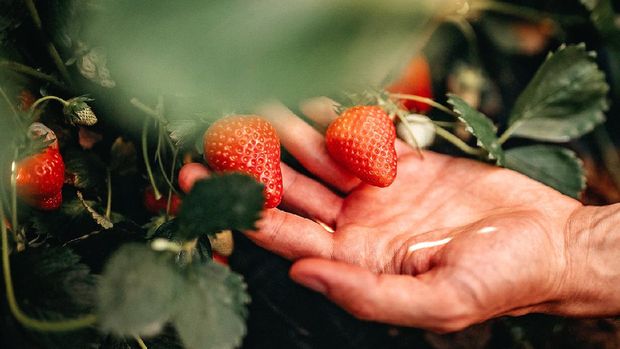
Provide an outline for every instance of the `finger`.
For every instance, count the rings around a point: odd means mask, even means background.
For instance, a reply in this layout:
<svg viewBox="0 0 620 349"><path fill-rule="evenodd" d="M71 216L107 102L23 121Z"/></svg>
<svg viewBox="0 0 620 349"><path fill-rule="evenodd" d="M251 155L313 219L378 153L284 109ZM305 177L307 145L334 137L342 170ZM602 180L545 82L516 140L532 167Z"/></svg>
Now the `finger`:
<svg viewBox="0 0 620 349"><path fill-rule="evenodd" d="M360 183L360 180L347 172L344 168L340 167L329 155L325 146L325 141L323 136L317 131L294 114L287 108L283 105L279 103L272 103L259 108L259 114L270 120L277 131L283 146L307 169L312 173L327 183L344 192L347 192Z"/></svg>
<svg viewBox="0 0 620 349"><path fill-rule="evenodd" d="M184 165L180 170L178 176L178 181L180 189L184 192L188 194L196 181L206 178L210 176L210 171L203 165L199 163L189 163Z"/></svg>
<svg viewBox="0 0 620 349"><path fill-rule="evenodd" d="M304 257L309 257L311 256L329 258L332 252L332 234L328 232L318 224L308 219L277 209L268 209L263 212L263 216L258 222L256 231L247 232L246 236L252 240L258 245L279 255L285 258L293 260Z"/></svg>
<svg viewBox="0 0 620 349"><path fill-rule="evenodd" d="M472 322L469 315L468 307L459 303L450 288L434 286L432 278L421 278L408 275L376 274L360 267L344 263L320 259L305 259L295 263L290 271L290 275L293 280L323 294L349 312L361 319L383 322L399 325L418 327L439 331L451 331L463 328Z"/></svg>
<svg viewBox="0 0 620 349"><path fill-rule="evenodd" d="M326 97L316 97L305 101L300 104L300 109L302 113L315 122L320 129L325 130L333 120L337 118L336 108L340 104ZM395 147L398 157L411 153L416 150L409 145L397 138L395 142Z"/></svg>
<svg viewBox="0 0 620 349"><path fill-rule="evenodd" d="M285 164L281 164L283 183L283 199L282 201L285 206L294 210L303 212L306 216L316 218L330 226L335 228L336 219L342 207L343 199L318 182L307 177L299 173Z"/></svg>

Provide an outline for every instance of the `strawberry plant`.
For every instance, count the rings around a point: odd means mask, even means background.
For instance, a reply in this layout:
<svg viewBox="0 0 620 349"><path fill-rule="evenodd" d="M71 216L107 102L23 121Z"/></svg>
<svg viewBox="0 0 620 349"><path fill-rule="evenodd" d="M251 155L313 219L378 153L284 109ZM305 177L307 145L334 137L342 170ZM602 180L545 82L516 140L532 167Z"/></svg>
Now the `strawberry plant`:
<svg viewBox="0 0 620 349"><path fill-rule="evenodd" d="M236 0L214 2L118 1L109 2L9 0L0 4L0 220L2 271L0 298L0 346L4 348L63 348L404 347L473 347L468 332L488 347L560 347L568 330L580 326L555 317L497 320L452 337L358 321L319 297L293 285L286 275L289 263L250 244L241 232L252 233L266 208L287 209L280 162L304 171L281 144L272 123L256 113L257 106L275 97L291 107L316 94L336 97L349 92L351 99L336 108L337 116L325 130L325 152L353 177L384 191L398 174L396 137L413 146L470 158L517 171L587 203L610 203L620 196L620 160L616 146L618 121L605 116L616 114L620 77L620 35L614 1L553 1L343 1L251 2Z"/></svg>

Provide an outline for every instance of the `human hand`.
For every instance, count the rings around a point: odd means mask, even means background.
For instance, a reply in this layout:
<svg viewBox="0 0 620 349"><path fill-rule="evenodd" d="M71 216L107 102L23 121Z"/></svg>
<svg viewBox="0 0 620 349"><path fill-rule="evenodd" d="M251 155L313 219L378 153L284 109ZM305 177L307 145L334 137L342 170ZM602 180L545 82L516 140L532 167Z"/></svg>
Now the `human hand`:
<svg viewBox="0 0 620 349"><path fill-rule="evenodd" d="M571 214L582 206L579 202L518 173L470 160L426 152L423 159L400 141L396 144L399 157L398 174L394 183L388 188L378 188L362 184L336 164L326 152L322 135L282 106L273 104L262 109L261 115L268 117L278 130L283 145L317 180L305 176L283 164L284 190L283 206L299 215L276 209L266 211L257 231L247 235L258 244L295 262L289 274L294 280L323 294L359 318L442 331L452 331L501 315L515 315L550 309L563 297L568 264L565 248L565 228ZM314 100L301 109L320 126L326 126L335 115L327 100ZM335 231L331 234L312 218L332 227Z"/></svg>

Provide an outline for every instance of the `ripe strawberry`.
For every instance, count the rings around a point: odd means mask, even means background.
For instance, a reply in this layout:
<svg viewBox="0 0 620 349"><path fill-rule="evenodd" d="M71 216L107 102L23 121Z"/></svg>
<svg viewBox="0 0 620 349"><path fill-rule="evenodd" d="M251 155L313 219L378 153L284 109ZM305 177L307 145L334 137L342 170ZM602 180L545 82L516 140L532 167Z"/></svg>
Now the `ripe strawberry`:
<svg viewBox="0 0 620 349"><path fill-rule="evenodd" d="M351 172L368 184L381 187L389 186L395 178L397 169L397 158L395 148L396 131L393 123L388 114L378 106L357 106L345 110L338 118L331 123L326 132L326 144L329 154Z"/></svg>
<svg viewBox="0 0 620 349"><path fill-rule="evenodd" d="M219 120L210 126L205 133L203 138L204 152L205 159L212 169L219 171L236 171L248 174L264 184L265 208L274 208L280 203L282 196L282 178L280 166L280 141L274 128L269 122L255 115L232 115Z"/></svg>
<svg viewBox="0 0 620 349"><path fill-rule="evenodd" d="M400 79L395 82L387 88L388 92L407 94L430 98L432 99L432 85L430 68L425 56L417 56L409 63ZM405 99L400 101L405 109L421 113L426 112L432 108L427 104Z"/></svg>
<svg viewBox="0 0 620 349"><path fill-rule="evenodd" d="M159 200L156 199L153 188L149 186L144 192L144 204L147 211L153 214L159 214L166 211L168 198L167 195L162 196ZM173 193L171 198L170 211L170 215L176 216L179 212L182 200L179 196Z"/></svg>
<svg viewBox="0 0 620 349"><path fill-rule="evenodd" d="M16 172L16 179L17 193L22 200L29 205L42 210L53 210L59 208L62 203L62 194L61 190L64 182L65 165L62 157L59 151L58 146L54 132L41 123L33 123L29 128L28 132L31 138L45 137L49 141L54 140L48 147L41 152L27 157L17 163Z"/></svg>

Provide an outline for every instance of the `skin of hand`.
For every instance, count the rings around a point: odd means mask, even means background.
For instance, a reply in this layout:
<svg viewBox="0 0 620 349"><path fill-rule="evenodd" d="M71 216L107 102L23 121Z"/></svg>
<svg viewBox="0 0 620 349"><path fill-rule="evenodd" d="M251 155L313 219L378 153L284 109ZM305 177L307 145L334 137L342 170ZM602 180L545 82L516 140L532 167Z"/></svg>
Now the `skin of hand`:
<svg viewBox="0 0 620 349"><path fill-rule="evenodd" d="M424 151L421 155L398 140L396 145L399 156L397 177L391 187L379 188L363 184L333 161L326 152L322 134L280 104L272 103L261 108L259 114L269 119L277 129L284 147L312 174L313 179L282 164L284 186L283 209L266 209L256 231L246 235L260 246L295 261L289 273L293 280L323 294L358 318L443 332L455 331L497 316L542 312L571 315L598 315L618 313L620 309L606 306L600 293L592 292L579 280L600 270L583 266L585 252L592 243L590 231L593 226L583 223L584 208L579 202L516 172L475 161ZM320 98L303 104L301 110L321 129L336 117L331 100ZM601 274L597 286L614 286ZM620 262L606 268L617 275Z"/></svg>

